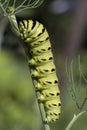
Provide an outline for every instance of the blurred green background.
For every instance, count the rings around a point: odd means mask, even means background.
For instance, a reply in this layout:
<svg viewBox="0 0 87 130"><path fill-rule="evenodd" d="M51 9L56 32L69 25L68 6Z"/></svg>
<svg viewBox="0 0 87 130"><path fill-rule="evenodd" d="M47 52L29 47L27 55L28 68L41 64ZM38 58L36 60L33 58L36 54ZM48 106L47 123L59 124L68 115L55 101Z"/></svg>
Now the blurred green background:
<svg viewBox="0 0 87 130"><path fill-rule="evenodd" d="M66 78L66 72L65 68L66 62L66 57L69 57L69 62L72 58L76 59L79 53L81 58L82 71L87 78L87 42L87 27L86 20L87 2L79 0L44 0L43 4L39 7L35 9L28 9L21 13L17 14L17 18L18 22L24 19L30 19L37 20L42 23L47 29L49 33L53 48L54 57L57 70L57 74L59 78L59 85L61 93L62 107L62 112L59 120L55 123L51 124L52 130L64 130L67 125L72 118L74 114L78 112L78 110L75 103L72 99L67 90L70 85L70 83L68 87L68 81ZM6 17L0 16L0 130L42 130L43 128L41 119L37 103L35 96L35 92L30 75L26 57L24 50L20 41L16 38L12 32L8 21ZM80 118L78 120L72 128L71 130L87 130L87 113ZM86 95L87 83L82 79L81 88L81 93L77 94L80 105ZM77 68L79 67L76 65L77 61L75 59L74 64L74 71L75 87L79 87L79 74ZM86 104L84 109L86 108L87 104Z"/></svg>

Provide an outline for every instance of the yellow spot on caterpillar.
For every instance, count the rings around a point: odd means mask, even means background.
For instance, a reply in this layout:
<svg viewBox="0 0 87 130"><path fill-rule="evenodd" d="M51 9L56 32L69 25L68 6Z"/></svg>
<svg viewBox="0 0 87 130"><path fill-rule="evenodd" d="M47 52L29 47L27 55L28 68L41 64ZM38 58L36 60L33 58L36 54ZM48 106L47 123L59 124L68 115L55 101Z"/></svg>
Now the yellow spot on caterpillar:
<svg viewBox="0 0 87 130"><path fill-rule="evenodd" d="M47 105L50 107L52 107L52 104Z"/></svg>
<svg viewBox="0 0 87 130"><path fill-rule="evenodd" d="M49 94L46 94L47 97L49 97Z"/></svg>
<svg viewBox="0 0 87 130"><path fill-rule="evenodd" d="M39 59L38 58L37 62L41 63L41 60Z"/></svg>
<svg viewBox="0 0 87 130"><path fill-rule="evenodd" d="M38 43L34 43L35 46L40 44L38 44Z"/></svg>
<svg viewBox="0 0 87 130"><path fill-rule="evenodd" d="M37 50L37 52L41 53L41 50Z"/></svg>
<svg viewBox="0 0 87 130"><path fill-rule="evenodd" d="M30 32L34 22L32 20L28 20L28 31L27 29L28 33Z"/></svg>
<svg viewBox="0 0 87 130"><path fill-rule="evenodd" d="M53 113L50 113L50 115L53 115Z"/></svg>
<svg viewBox="0 0 87 130"><path fill-rule="evenodd" d="M27 29L27 20L23 20L25 28Z"/></svg>
<svg viewBox="0 0 87 130"><path fill-rule="evenodd" d="M44 82L43 81L43 85L46 85L48 83Z"/></svg>
<svg viewBox="0 0 87 130"><path fill-rule="evenodd" d="M42 69L41 71L40 69L40 73L43 73Z"/></svg>

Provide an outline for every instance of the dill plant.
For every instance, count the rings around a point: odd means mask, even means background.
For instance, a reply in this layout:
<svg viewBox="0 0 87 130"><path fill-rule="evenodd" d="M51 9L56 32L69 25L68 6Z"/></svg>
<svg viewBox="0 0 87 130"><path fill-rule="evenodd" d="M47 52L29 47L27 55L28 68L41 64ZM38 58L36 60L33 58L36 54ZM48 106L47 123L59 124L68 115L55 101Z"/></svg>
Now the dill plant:
<svg viewBox="0 0 87 130"><path fill-rule="evenodd" d="M10 23L11 27L12 30L17 37L18 38L22 41L20 38L20 32L18 26L17 20L15 14L16 14L27 9L34 8L36 8L40 6L44 0L22 0L20 4L18 5L16 4L17 0L12 0L14 1L10 0L4 0L6 1L0 0L0 14L3 16L7 17ZM44 107L42 103L38 103L39 109L40 109L41 117L43 122L44 128L46 130L50 130L49 124L45 122L44 121L46 117ZM36 98L37 98L39 93L37 91L36 94Z"/></svg>
<svg viewBox="0 0 87 130"><path fill-rule="evenodd" d="M66 66L67 82L68 90L69 94L72 98L75 103L78 110L78 113L76 114L74 114L73 118L68 125L65 130L70 130L72 126L80 116L87 112L87 89L86 85L87 85L87 80L83 71L83 66L81 64L80 56L79 54L78 58L75 59L70 62L69 63L68 65L66 61ZM84 93L82 96L82 91L84 91ZM85 86L82 85L84 85L85 83Z"/></svg>
<svg viewBox="0 0 87 130"><path fill-rule="evenodd" d="M17 0L0 0L0 15L7 17L10 23L11 27L11 28L15 35L20 39L20 32L18 27L18 23L17 22L16 17L15 15L20 12L24 11L24 10L32 8L36 8L40 6L44 0L21 0L20 4L17 3ZM87 108L85 106L87 99L87 88L86 91L85 96L82 102L79 103L77 93L80 92L81 84L81 80L83 79L87 84L87 80L83 73L82 73L80 60L80 56L79 55L78 61L79 77L79 81L80 87L78 88L76 88L75 84L74 73L73 69L74 63L73 59L69 65L68 65L66 61L66 66L67 80L68 78L67 83L68 87L69 85L68 89L69 87L69 92L73 100L74 100L79 111L76 115L75 113L74 116L72 120L70 122L65 129L66 130L70 130L72 126L77 119L87 111ZM49 124L45 123L44 120L46 116L45 113L43 106L43 104L38 104L39 106L42 119L44 127L45 130L50 130ZM36 98L38 95L38 93L36 93ZM79 88L79 92L78 90Z"/></svg>

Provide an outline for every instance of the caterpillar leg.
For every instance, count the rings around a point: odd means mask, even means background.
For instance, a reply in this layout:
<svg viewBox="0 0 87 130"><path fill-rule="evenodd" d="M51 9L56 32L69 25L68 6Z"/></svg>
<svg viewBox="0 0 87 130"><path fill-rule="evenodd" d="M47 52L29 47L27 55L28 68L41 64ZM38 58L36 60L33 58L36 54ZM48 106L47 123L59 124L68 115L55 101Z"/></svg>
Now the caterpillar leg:
<svg viewBox="0 0 87 130"><path fill-rule="evenodd" d="M50 110L47 110L46 115L46 117L45 122L50 123L50 122L54 122L59 119L60 113L60 109L58 110L59 109L52 110L54 109Z"/></svg>

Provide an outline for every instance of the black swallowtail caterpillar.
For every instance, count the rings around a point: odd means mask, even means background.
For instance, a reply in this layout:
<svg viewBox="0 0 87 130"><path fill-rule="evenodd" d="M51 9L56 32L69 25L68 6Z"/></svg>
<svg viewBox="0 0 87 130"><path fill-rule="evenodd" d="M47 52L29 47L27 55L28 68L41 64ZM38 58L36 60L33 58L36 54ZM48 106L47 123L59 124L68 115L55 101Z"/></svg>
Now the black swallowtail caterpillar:
<svg viewBox="0 0 87 130"><path fill-rule="evenodd" d="M45 120L47 123L55 121L58 119L61 112L61 110L60 91L58 87L58 79L56 75L56 68L54 64L53 56L51 48L51 46L48 33L47 32L47 31L42 24L37 21L27 20L23 20L23 22L20 22L19 25L19 29L21 34L21 38L24 42L25 46L27 46L28 50L29 55L30 53L30 58L28 64L29 62L29 67L30 67L32 71L31 72L32 79L35 80L35 90L40 92L40 96L38 97L38 101L41 103L43 103L46 114L46 120Z"/></svg>

